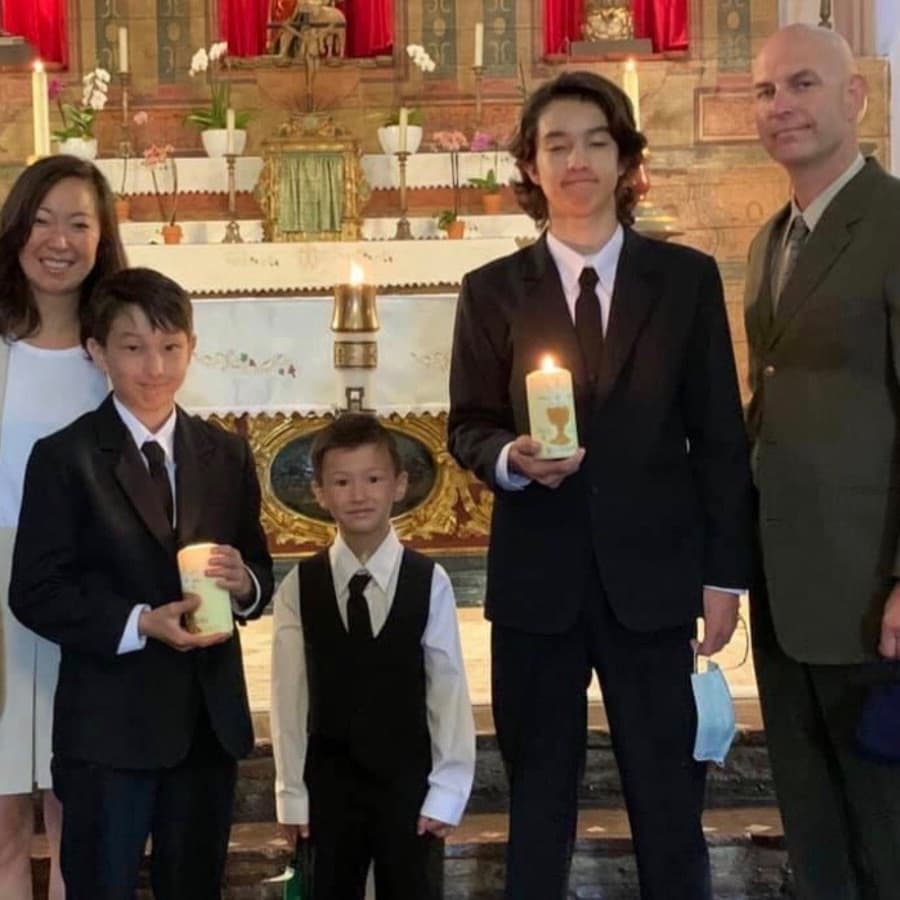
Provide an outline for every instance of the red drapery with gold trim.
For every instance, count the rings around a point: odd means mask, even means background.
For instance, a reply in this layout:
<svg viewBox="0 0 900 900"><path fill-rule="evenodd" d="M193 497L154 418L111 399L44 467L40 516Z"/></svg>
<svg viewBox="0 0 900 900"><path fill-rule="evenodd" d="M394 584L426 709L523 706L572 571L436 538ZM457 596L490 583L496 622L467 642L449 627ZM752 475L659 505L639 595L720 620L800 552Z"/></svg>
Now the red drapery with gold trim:
<svg viewBox="0 0 900 900"><path fill-rule="evenodd" d="M2 27L9 33L22 36L37 50L38 55L43 61L58 63L65 67L68 63L66 0L5 0L3 7Z"/></svg>
<svg viewBox="0 0 900 900"><path fill-rule="evenodd" d="M269 36L267 26L268 21L282 21L291 16L297 0L219 0L219 26L221 39L227 41L229 54L236 56L264 55ZM346 57L359 58L391 53L393 45L393 0L339 0L337 6L347 17Z"/></svg>
<svg viewBox="0 0 900 900"><path fill-rule="evenodd" d="M632 0L631 5L633 10L636 37L650 37L655 53L675 50L686 50L688 46L688 0ZM559 54L567 52L569 42L581 40L581 26L585 0L544 0L543 9L544 39L544 53L549 54Z"/></svg>

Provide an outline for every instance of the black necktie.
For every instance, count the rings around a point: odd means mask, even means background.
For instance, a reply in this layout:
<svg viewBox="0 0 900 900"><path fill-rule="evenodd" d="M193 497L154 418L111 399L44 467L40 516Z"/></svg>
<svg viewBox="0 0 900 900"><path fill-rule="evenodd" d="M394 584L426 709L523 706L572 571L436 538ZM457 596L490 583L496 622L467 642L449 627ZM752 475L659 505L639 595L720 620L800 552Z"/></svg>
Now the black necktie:
<svg viewBox="0 0 900 900"><path fill-rule="evenodd" d="M592 267L584 267L579 278L580 291L575 304L575 327L584 362L594 381L599 373L603 352L604 338L602 312L600 302L595 289L599 279L596 270Z"/></svg>
<svg viewBox="0 0 900 900"><path fill-rule="evenodd" d="M349 584L349 594L347 610L348 632L351 638L362 640L371 639L373 634L368 606L364 593L365 588L371 579L371 574L364 572L359 572L351 578Z"/></svg>
<svg viewBox="0 0 900 900"><path fill-rule="evenodd" d="M773 292L774 305L776 309L782 293L796 265L800 251L811 233L802 215L797 215L791 223L783 249L779 260L780 264L776 272L776 282Z"/></svg>
<svg viewBox="0 0 900 900"><path fill-rule="evenodd" d="M141 450L148 462L150 475L156 494L160 501L168 523L173 526L173 517L174 508L171 487L165 464L165 452L157 441L149 440L142 445Z"/></svg>

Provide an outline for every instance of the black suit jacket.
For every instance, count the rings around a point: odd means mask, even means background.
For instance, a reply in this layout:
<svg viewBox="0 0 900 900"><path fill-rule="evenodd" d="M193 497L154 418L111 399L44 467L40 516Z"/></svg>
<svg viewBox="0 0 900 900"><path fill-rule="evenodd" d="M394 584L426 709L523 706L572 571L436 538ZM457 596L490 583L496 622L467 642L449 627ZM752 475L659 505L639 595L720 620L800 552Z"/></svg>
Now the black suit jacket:
<svg viewBox="0 0 900 900"><path fill-rule="evenodd" d="M687 623L702 612L702 585L747 588L751 570L751 480L735 368L718 269L712 258L689 248L647 239L627 228L615 284L601 373L592 390L557 270L544 240L468 274L463 281L457 313L450 377L449 444L454 458L494 489L495 499L488 562L486 613L495 623L540 633L562 632L575 624L595 562L614 612L625 626L643 632ZM505 491L495 485L495 465L503 445L529 430L524 378L549 351L574 375L580 441L587 451L582 468L554 491L533 483L520 492Z"/></svg>
<svg viewBox="0 0 900 900"><path fill-rule="evenodd" d="M188 751L201 703L205 704L213 728L224 748L236 758L247 754L253 739L237 629L231 640L210 648L182 653L150 638L142 651L116 655L130 611L137 603L155 607L182 598L175 547L207 540L236 547L258 580L262 596L252 615L258 616L273 594L272 562L259 521L260 493L253 458L246 440L178 410L175 437L177 535L168 524L139 451L109 398L97 409L35 445L28 464L9 594L11 611L28 627L61 646L61 662L54 711L53 752L61 756L123 768L156 768L176 764Z"/></svg>

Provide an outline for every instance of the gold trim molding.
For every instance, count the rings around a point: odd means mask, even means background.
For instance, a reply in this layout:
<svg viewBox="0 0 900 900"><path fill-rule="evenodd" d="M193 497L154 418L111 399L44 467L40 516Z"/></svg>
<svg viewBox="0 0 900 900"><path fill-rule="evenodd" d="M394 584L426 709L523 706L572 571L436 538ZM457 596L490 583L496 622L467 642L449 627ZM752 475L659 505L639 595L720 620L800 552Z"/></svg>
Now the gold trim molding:
<svg viewBox="0 0 900 900"><path fill-rule="evenodd" d="M489 490L456 464L446 447L447 414L441 413L378 416L388 428L417 440L426 448L434 463L435 481L431 491L420 504L394 519L394 525L400 538L415 548L437 554L483 551L486 547L492 507L492 496ZM271 483L271 467L279 452L292 441L323 428L334 417L294 414L239 416L230 414L211 418L226 429L242 434L248 439L254 454L262 492L261 521L269 539L270 550L277 558L307 555L329 545L335 533L334 525L299 514L276 497Z"/></svg>

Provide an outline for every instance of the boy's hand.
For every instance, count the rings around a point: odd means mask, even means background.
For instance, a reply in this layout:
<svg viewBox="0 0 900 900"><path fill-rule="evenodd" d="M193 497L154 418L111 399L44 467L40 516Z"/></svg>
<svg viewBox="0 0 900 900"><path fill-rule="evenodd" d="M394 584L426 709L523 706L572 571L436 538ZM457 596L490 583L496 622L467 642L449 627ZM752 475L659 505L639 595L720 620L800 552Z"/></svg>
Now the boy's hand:
<svg viewBox="0 0 900 900"><path fill-rule="evenodd" d="M209 646L223 642L232 636L228 633L222 633L207 635L194 634L185 629L182 622L182 616L199 608L200 598L195 595L190 595L181 600L172 602L153 609L141 611L138 621L138 633L149 638L153 638L179 651L186 651Z"/></svg>
<svg viewBox="0 0 900 900"><path fill-rule="evenodd" d="M509 448L508 463L511 470L549 488L554 489L560 485L564 479L578 470L585 455L585 448L580 448L568 458L554 460L544 460L537 457L541 447L541 443L526 435L519 435Z"/></svg>
<svg viewBox="0 0 900 900"><path fill-rule="evenodd" d="M435 819L421 815L418 820L417 829L417 835L422 836L429 833L439 838L444 838L453 830L453 826Z"/></svg>
<svg viewBox="0 0 900 900"><path fill-rule="evenodd" d="M253 584L238 550L228 545L217 545L211 550L209 565L205 572L206 576L214 578L218 586L229 591L239 602L245 602L250 599L253 591Z"/></svg>
<svg viewBox="0 0 900 900"><path fill-rule="evenodd" d="M308 824L303 825L279 823L279 827L282 834L291 847L295 846L299 838L308 839L310 835L310 829Z"/></svg>

